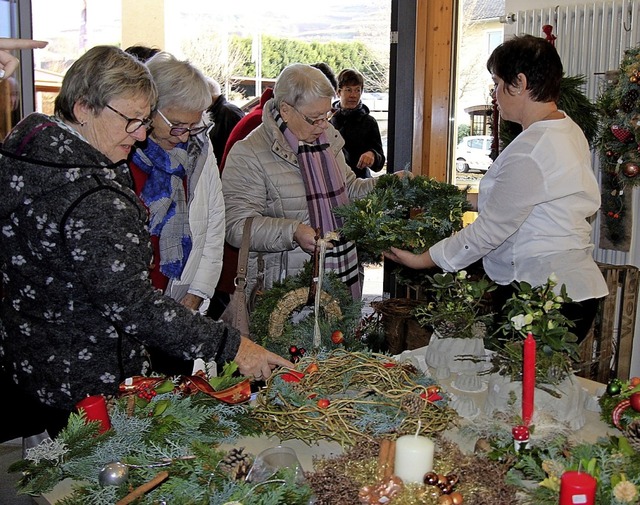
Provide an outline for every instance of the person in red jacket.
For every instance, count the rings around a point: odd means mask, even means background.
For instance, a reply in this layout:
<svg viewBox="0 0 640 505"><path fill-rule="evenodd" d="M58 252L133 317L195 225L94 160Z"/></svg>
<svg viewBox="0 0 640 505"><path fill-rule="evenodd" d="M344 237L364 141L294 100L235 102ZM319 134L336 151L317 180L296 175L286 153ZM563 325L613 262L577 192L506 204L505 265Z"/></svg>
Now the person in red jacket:
<svg viewBox="0 0 640 505"><path fill-rule="evenodd" d="M225 242L224 247L222 271L214 295L211 299L207 315L215 319L219 318L229 302L230 296L235 290L234 280L236 275L238 256L238 249ZM219 166L220 174L222 174L228 153L235 143L244 138L262 123L262 115L264 104L273 97L273 88L267 88L261 96L259 104L242 118L236 125L231 132L225 145L225 148Z"/></svg>

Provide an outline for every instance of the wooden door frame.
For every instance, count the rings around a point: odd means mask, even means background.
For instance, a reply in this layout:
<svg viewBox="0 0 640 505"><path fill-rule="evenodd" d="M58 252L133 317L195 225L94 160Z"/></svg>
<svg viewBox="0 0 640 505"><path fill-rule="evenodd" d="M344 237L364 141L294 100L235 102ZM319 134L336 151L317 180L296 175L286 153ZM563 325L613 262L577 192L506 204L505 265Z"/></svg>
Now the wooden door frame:
<svg viewBox="0 0 640 505"><path fill-rule="evenodd" d="M448 182L453 172L447 169L450 164L451 154L451 140L453 136L453 116L455 81L456 33L455 24L457 22L458 0L417 0L414 96L414 119L412 163L412 172L417 175L424 175Z"/></svg>

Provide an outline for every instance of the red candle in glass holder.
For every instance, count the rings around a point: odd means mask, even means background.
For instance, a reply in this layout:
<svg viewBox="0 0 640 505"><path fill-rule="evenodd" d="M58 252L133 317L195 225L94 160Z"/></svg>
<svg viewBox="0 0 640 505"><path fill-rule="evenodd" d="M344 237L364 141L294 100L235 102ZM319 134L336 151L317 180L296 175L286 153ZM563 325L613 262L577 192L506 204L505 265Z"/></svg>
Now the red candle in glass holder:
<svg viewBox="0 0 640 505"><path fill-rule="evenodd" d="M111 426L105 398L101 395L95 395L93 396L88 396L76 404L76 408L79 410L81 409L85 411L85 417L87 421L100 421L101 423L100 434L110 429Z"/></svg>
<svg viewBox="0 0 640 505"><path fill-rule="evenodd" d="M595 478L588 473L576 471L567 471L561 475L560 496L560 505L594 505L596 492L597 482Z"/></svg>

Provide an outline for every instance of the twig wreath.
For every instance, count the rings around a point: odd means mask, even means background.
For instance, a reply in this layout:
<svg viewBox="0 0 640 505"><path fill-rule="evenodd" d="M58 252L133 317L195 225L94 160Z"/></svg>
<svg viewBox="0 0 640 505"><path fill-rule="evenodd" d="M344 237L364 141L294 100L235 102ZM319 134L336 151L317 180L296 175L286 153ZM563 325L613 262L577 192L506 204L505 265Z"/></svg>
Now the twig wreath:
<svg viewBox="0 0 640 505"><path fill-rule="evenodd" d="M258 396L252 415L268 433L278 433L281 439L294 438L309 442L325 439L338 441L343 447L353 446L362 437L373 440L379 437L412 433L419 427L422 433L433 434L447 429L457 418L456 412L447 407L448 400L439 394L440 389L432 379L423 375L410 363L398 363L388 356L366 352L351 352L336 350L329 354L307 355L298 362L295 370L279 370L270 377Z"/></svg>
<svg viewBox="0 0 640 505"><path fill-rule="evenodd" d="M382 254L392 246L411 250L417 253L423 252L438 241L461 229L463 214L472 208L465 197L467 192L453 185L422 176L398 178L394 175L388 174L379 177L375 188L366 196L334 210L335 214L342 217L345 222L339 232L348 239L356 242L360 261L367 263L380 263Z"/></svg>

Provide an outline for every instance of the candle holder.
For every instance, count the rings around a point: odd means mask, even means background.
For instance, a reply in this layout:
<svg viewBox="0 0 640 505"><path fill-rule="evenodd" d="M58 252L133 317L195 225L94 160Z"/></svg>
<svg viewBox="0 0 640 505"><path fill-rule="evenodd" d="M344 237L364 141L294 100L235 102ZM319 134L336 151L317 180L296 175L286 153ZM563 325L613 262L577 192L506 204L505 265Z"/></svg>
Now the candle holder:
<svg viewBox="0 0 640 505"><path fill-rule="evenodd" d="M291 468L295 470L295 476L296 482L301 483L305 482L304 473L294 450L288 447L280 446L268 448L257 455L252 466L247 475L246 481L254 484L264 482L273 477L280 469Z"/></svg>

